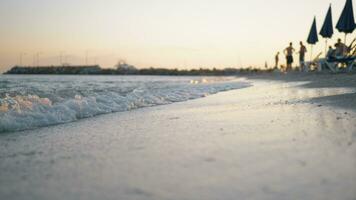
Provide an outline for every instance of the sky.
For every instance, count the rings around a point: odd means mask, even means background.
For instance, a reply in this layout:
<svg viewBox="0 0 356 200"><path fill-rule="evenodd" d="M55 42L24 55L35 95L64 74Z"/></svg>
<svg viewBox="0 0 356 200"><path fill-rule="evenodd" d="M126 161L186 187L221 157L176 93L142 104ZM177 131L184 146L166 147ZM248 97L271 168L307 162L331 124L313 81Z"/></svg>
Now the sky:
<svg viewBox="0 0 356 200"><path fill-rule="evenodd" d="M121 59L140 68L148 66L185 69L203 67L209 68L242 67L263 67L267 61L269 67L273 65L274 56L277 51L281 51L292 41L297 49L299 41L306 41L314 16L317 16L317 28L320 29L330 3L332 3L334 26L340 15L346 0L192 0L0 0L0 72L4 71L17 64L28 65L38 64L43 65L57 65L64 62L71 64L99 64L103 67L108 68L113 67ZM325 50L325 40L320 37L320 42L313 48L314 55ZM335 42L338 37L345 37L335 30L336 34L330 42ZM355 37L356 33L348 36L350 42Z"/></svg>

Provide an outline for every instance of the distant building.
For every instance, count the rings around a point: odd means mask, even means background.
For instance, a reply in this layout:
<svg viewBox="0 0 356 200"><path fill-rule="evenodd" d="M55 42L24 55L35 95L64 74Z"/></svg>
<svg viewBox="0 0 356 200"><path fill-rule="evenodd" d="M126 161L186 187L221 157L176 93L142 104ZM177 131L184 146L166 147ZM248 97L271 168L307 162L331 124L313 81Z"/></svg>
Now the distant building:
<svg viewBox="0 0 356 200"><path fill-rule="evenodd" d="M100 66L96 65L91 65L93 66L33 66L29 67L25 66L16 66L10 69L6 74L95 74L100 72L101 70Z"/></svg>
<svg viewBox="0 0 356 200"><path fill-rule="evenodd" d="M116 68L118 72L118 73L123 74L133 74L138 71L136 67L132 65L127 64L125 61L119 61L117 65L116 64Z"/></svg>

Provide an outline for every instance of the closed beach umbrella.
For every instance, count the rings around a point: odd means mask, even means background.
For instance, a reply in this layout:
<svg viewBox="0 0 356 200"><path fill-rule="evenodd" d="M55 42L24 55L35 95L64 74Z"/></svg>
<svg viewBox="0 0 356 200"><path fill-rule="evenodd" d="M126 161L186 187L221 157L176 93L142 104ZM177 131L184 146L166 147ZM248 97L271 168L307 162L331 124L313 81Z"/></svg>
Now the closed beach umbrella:
<svg viewBox="0 0 356 200"><path fill-rule="evenodd" d="M312 45L317 43L318 41L318 36L316 24L316 18L314 18L312 26L310 30L309 35L307 40L308 44L312 44Z"/></svg>
<svg viewBox="0 0 356 200"><path fill-rule="evenodd" d="M332 37L334 32L333 29L332 12L331 3L330 5L327 14L322 27L320 33L321 36L326 39L326 42L325 53L327 53L327 46L328 38L330 38Z"/></svg>
<svg viewBox="0 0 356 200"><path fill-rule="evenodd" d="M320 34L323 38L330 38L332 37L334 32L333 29L332 12L331 4L330 6L327 13L324 23L321 29Z"/></svg>
<svg viewBox="0 0 356 200"><path fill-rule="evenodd" d="M318 36L316 24L316 18L314 17L313 23L311 28L309 34L307 41L307 43L311 45L311 61L312 59L312 47L313 47L312 45L316 44L318 41Z"/></svg>
<svg viewBox="0 0 356 200"><path fill-rule="evenodd" d="M352 0L347 0L345 6L339 19L336 27L339 31L345 33L345 44L346 42L346 35L353 32L355 30L356 26L355 22L354 17L353 9Z"/></svg>

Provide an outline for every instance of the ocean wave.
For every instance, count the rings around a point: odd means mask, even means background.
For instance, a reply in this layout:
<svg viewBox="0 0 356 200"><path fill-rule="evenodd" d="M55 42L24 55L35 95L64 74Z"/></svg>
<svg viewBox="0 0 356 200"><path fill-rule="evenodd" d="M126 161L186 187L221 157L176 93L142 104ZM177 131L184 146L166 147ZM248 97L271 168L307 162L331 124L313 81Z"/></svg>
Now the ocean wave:
<svg viewBox="0 0 356 200"><path fill-rule="evenodd" d="M102 77L97 78L87 77L83 78L65 77L31 77L15 76L11 77L7 76L2 76L0 80L0 123L0 133L25 130L72 122L85 118L93 117L102 114L126 111L144 107L161 105L189 100L198 98L224 91L245 87L249 84L229 79L213 78L177 78L143 77L111 77L109 81Z"/></svg>

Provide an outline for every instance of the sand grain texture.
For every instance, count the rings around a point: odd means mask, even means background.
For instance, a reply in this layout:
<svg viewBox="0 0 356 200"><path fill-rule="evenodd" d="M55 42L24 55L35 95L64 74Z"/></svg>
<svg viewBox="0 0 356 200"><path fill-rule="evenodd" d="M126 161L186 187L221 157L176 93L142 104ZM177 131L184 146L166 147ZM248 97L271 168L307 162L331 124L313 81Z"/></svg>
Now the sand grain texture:
<svg viewBox="0 0 356 200"><path fill-rule="evenodd" d="M347 79L347 84L333 87L326 85L329 75L321 76L303 80L283 77L278 79L259 76L251 77L246 80L254 83L253 87L221 93L206 98L168 105L106 115L73 123L24 132L0 135L0 199L171 199L181 200L186 199L271 199L356 200L356 125L355 98L349 97L355 94L354 75ZM342 75L332 79L336 85L343 81Z"/></svg>

